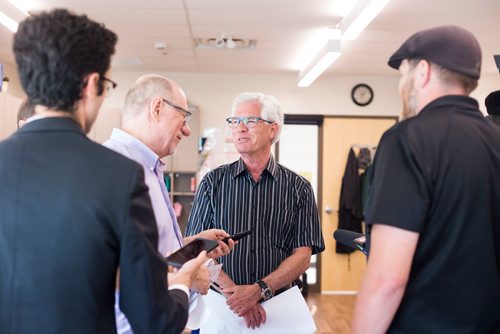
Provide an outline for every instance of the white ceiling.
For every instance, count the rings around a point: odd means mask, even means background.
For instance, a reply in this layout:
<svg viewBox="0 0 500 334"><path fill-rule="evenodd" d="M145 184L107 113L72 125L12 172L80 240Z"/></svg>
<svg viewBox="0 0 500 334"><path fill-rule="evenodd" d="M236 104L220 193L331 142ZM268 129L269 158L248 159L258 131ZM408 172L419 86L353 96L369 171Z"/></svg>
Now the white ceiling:
<svg viewBox="0 0 500 334"><path fill-rule="evenodd" d="M43 9L66 7L78 13L85 13L94 20L102 22L119 35L119 41L115 58L115 69L129 69L153 71L288 73L298 74L299 57L307 48L311 41L321 30L337 25L342 17L335 9L338 1L334 0L30 0ZM470 30L475 34L483 48L483 73L497 73L492 54L500 54L500 41L497 36L500 29L500 0L391 0L381 13L355 41L343 42L341 56L324 75L397 75L386 64L388 58L408 36L418 30L443 24L458 24ZM195 49L193 38L215 38L224 32L238 38L258 40L256 48L248 50L208 49ZM11 51L12 33L0 25L0 61L14 63ZM22 16L7 0L0 0L0 9L21 20ZM159 41L167 43L166 55L153 47ZM138 60L142 61L141 65L123 65Z"/></svg>

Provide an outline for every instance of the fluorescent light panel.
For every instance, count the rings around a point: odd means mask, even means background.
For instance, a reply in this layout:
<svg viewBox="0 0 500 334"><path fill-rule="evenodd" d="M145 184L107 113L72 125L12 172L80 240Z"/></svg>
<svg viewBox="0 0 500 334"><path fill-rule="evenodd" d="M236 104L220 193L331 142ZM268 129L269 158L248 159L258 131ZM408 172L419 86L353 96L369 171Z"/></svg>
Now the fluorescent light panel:
<svg viewBox="0 0 500 334"><path fill-rule="evenodd" d="M336 1L335 1L333 6L334 10L334 12L343 17L347 16L349 12L353 9L357 2L357 0L338 0Z"/></svg>
<svg viewBox="0 0 500 334"><path fill-rule="evenodd" d="M341 33L340 29L334 28L326 28L322 29L318 29L312 36L308 43L302 47L302 52L297 58L293 67L299 71L301 71L307 67L322 49L328 40L337 39L341 39Z"/></svg>
<svg viewBox="0 0 500 334"><path fill-rule="evenodd" d="M0 23L6 27L10 30L15 33L17 31L18 27L18 23L14 20L7 16L7 15L0 11Z"/></svg>
<svg viewBox="0 0 500 334"><path fill-rule="evenodd" d="M351 12L343 19L341 23L342 33L342 39L347 40L351 40L356 39L359 35L366 27L381 11L387 4L390 0L359 0Z"/></svg>
<svg viewBox="0 0 500 334"><path fill-rule="evenodd" d="M35 4L33 2L26 0L9 0L9 2L19 10L25 14L26 16L30 16L29 13L29 11L35 8Z"/></svg>
<svg viewBox="0 0 500 334"><path fill-rule="evenodd" d="M341 53L340 46L340 40L331 40L327 42L323 48L307 67L299 74L299 80L298 87L307 87L335 61L339 57Z"/></svg>

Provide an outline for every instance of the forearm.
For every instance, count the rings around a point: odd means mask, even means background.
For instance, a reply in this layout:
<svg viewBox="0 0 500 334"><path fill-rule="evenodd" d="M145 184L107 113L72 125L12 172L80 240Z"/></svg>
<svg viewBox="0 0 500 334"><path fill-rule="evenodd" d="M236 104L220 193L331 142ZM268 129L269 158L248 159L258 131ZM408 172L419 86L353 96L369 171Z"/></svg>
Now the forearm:
<svg viewBox="0 0 500 334"><path fill-rule="evenodd" d="M262 279L264 281L268 284L270 288L274 291L278 290L286 286L292 282L305 272L309 266L310 262L310 258L312 253L311 247L301 247L296 249L295 249L292 255L283 261L277 269Z"/></svg>
<svg viewBox="0 0 500 334"><path fill-rule="evenodd" d="M183 239L183 243L184 245L188 244L193 241L196 237L196 235L192 236L185 236Z"/></svg>
<svg viewBox="0 0 500 334"><path fill-rule="evenodd" d="M385 333L389 327L401 302L405 289L405 285L401 284L393 284L386 278L380 276L370 275L367 273L363 279L360 291L357 300L352 322L352 333L366 333L368 328L370 333Z"/></svg>
<svg viewBox="0 0 500 334"><path fill-rule="evenodd" d="M218 281L219 286L223 288L233 287L235 285L234 281L230 278L230 276L226 274L223 270L220 270Z"/></svg>
<svg viewBox="0 0 500 334"><path fill-rule="evenodd" d="M372 229L370 255L357 300L353 318L352 333L365 333L368 329L370 333L385 333L389 327L399 307L409 280L410 270L419 237L418 233L409 231L386 225L375 224Z"/></svg>

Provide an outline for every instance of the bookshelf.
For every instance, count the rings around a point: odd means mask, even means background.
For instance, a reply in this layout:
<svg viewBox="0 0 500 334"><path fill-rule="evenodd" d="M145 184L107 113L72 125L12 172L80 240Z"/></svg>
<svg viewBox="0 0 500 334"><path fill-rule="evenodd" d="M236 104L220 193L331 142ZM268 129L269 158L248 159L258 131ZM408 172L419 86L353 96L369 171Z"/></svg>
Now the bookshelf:
<svg viewBox="0 0 500 334"><path fill-rule="evenodd" d="M196 173L191 171L178 171L174 172L169 172L164 175L166 185L177 216L177 219L183 235L187 226L189 214L190 213L196 192ZM178 214L180 210L180 216Z"/></svg>

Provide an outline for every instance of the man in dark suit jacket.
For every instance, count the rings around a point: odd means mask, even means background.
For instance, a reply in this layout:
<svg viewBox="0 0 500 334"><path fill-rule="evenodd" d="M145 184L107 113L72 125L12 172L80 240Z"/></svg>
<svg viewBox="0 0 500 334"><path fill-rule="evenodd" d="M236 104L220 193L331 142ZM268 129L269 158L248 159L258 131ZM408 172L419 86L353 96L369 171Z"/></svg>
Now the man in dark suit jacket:
<svg viewBox="0 0 500 334"><path fill-rule="evenodd" d="M107 93L117 85L109 79L110 57L113 53L117 38L113 32L83 16L74 15L65 10L54 10L29 17L22 23L14 37L14 51L23 88L36 108L36 114L26 125L0 144L0 332L7 333L115 333L114 294L117 268L120 268L120 304L136 333L180 333L187 320L188 290L194 273L206 258L204 254L186 264L173 279L173 286L167 289L165 264L156 251L158 234L141 166L89 140L85 135L89 130Z"/></svg>

